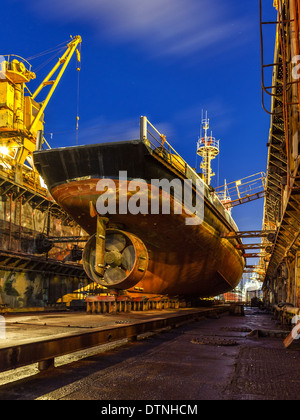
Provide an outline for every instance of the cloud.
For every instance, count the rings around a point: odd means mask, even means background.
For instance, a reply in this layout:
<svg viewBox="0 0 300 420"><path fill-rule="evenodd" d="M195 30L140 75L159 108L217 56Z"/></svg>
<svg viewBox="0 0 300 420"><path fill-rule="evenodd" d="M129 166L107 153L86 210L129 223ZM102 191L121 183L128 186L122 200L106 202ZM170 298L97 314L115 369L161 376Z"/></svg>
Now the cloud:
<svg viewBox="0 0 300 420"><path fill-rule="evenodd" d="M208 117L210 121L210 131L212 131L214 136L218 139L229 132L234 126L235 121L234 116L235 110L233 106L224 101L223 96L215 96L215 95L208 98L203 98L202 101L186 108L181 109L175 114L174 119L178 125L185 127L185 131L187 138L192 139L196 142L200 134L202 123L202 116L204 117L206 112L208 113ZM198 131L195 131L195 124L198 124L199 128Z"/></svg>
<svg viewBox="0 0 300 420"><path fill-rule="evenodd" d="M244 34L248 33L249 24L246 16L242 17L233 17L233 11L220 0L86 0L82 1L66 0L38 0L26 0L29 5L33 7L35 11L47 19L61 19L65 22L77 22L88 23L103 36L113 42L120 43L128 42L138 44L140 48L155 56L163 56L184 57L208 48L216 46L220 49L228 47L228 43L235 46L237 40L245 43L245 37L236 36L241 30Z"/></svg>
<svg viewBox="0 0 300 420"><path fill-rule="evenodd" d="M115 121L109 119L105 116L100 116L96 118L85 122L81 124L79 132L79 144L93 144L105 142L123 141L132 140L138 140L140 137L140 123L139 118L134 119L132 118ZM159 132L167 136L168 141L174 134L174 130L171 124L166 122L155 122L151 121ZM159 138L158 134L156 137Z"/></svg>

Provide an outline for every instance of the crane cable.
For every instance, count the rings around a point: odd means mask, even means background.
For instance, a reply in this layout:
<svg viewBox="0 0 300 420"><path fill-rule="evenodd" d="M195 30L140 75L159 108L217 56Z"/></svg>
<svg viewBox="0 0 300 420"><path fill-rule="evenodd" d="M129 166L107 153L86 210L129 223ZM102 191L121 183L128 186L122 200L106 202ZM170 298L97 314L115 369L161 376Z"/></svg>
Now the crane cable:
<svg viewBox="0 0 300 420"><path fill-rule="evenodd" d="M53 47L49 49L35 55L36 56L27 57L26 59L27 61L31 61L32 60L51 53L62 50L66 45L69 40L68 40L59 44L55 47Z"/></svg>
<svg viewBox="0 0 300 420"><path fill-rule="evenodd" d="M80 80L81 62L81 42L76 50L77 60L77 70L78 74L77 87L77 114L76 119L77 123L76 124L76 143L78 146L79 128L79 105L80 87Z"/></svg>

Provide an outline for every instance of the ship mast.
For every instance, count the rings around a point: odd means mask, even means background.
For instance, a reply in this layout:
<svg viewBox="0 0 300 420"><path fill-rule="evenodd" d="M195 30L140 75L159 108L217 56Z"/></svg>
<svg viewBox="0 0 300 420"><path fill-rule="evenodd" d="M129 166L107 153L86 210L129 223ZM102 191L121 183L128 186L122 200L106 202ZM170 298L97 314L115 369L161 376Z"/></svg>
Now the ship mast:
<svg viewBox="0 0 300 420"><path fill-rule="evenodd" d="M202 121L201 134L197 146L197 154L202 157L201 168L203 172L204 179L207 185L210 185L212 177L216 174L212 172L211 161L217 157L219 153L219 140L216 140L212 135L212 131L210 135L208 134L209 128L209 120L206 112L205 119L202 112Z"/></svg>

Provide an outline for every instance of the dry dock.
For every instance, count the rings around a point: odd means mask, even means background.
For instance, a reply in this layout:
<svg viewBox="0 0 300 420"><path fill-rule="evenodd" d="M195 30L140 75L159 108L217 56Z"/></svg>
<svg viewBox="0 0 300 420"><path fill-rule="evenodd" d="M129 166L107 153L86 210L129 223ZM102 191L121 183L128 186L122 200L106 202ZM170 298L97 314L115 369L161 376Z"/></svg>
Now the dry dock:
<svg viewBox="0 0 300 420"><path fill-rule="evenodd" d="M146 400L156 401L247 400L288 400L297 399L300 391L300 356L298 342L294 343L289 349L285 349L283 343L285 333L272 315L254 308L245 310L245 316L231 316L227 313L202 317L197 322L172 329L108 350L100 354L95 353L83 358L8 384L2 384L9 376L9 372L1 373L0 400L34 399L49 400L81 400L116 401L124 400L131 401L131 406L136 401ZM132 314L122 314L122 319L114 319L114 322L126 322L126 317L132 317ZM62 319L57 318L57 329L59 322L62 329ZM78 325L79 317L85 316L76 314L75 318ZM14 372L15 379L19 373Z"/></svg>
<svg viewBox="0 0 300 420"><path fill-rule="evenodd" d="M0 400L72 400L129 401L133 408L140 401L152 401L255 400L299 400L300 384L300 310L300 0L274 0L274 11L265 1L259 0L262 105L271 124L267 133L258 123L258 136L267 146L268 158L260 173L233 181L215 189L211 184L213 174L211 163L219 154L219 141L210 135L208 114L202 116L202 126L197 145L197 155L203 159L200 168L192 168L144 115L140 121L140 138L91 145L92 138L85 145L52 149L45 137L56 131L45 125L46 108L73 55L77 57L77 71L81 69L80 36L72 37L64 47L60 44L62 56L32 94L27 85L37 77L27 60L12 54L0 57ZM231 214L231 208L264 197L262 230L239 230ZM225 303L240 301L267 309L251 308L236 304L234 313ZM225 305L211 308L190 308L201 304L213 305L213 301ZM273 28L274 48L270 47L269 28ZM201 414L192 408L188 414ZM245 243L259 238L259 243ZM36 56L48 54L51 48ZM142 409L139 414L150 414Z"/></svg>

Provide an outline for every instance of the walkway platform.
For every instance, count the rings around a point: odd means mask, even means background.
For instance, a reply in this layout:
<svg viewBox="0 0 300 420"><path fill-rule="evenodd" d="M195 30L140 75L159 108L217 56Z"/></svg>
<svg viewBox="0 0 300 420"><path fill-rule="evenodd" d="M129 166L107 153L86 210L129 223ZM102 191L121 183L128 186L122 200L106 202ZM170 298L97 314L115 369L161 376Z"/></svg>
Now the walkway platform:
<svg viewBox="0 0 300 420"><path fill-rule="evenodd" d="M166 331L120 347L110 349L104 353L85 354L86 357L69 364L62 364L55 368L18 381L0 385L0 400L14 399L27 400L99 400L104 407L110 401L117 402L126 400L128 405L143 407L143 401L152 401L148 404L165 401L189 401L189 403L206 400L298 400L300 393L300 344L296 340L290 348L285 349L283 342L289 331L284 331L271 314L266 313L255 308L245 308L245 316L232 316L225 314L204 318L195 323Z"/></svg>

